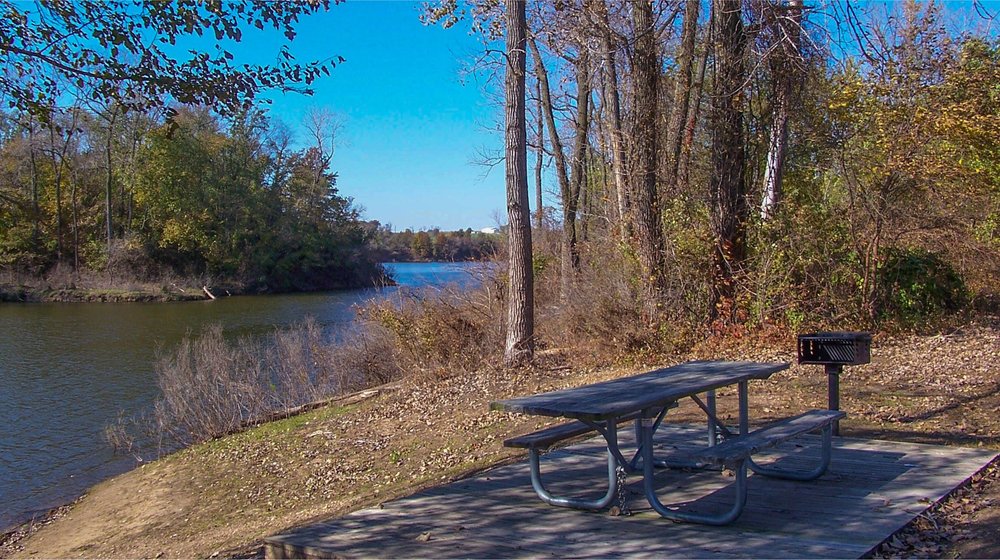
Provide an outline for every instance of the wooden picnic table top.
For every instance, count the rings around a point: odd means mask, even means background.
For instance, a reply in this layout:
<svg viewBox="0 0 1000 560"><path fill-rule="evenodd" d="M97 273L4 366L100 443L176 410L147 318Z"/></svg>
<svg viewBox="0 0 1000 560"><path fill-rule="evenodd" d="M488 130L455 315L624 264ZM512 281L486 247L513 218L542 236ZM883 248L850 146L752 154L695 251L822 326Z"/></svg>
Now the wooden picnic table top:
<svg viewBox="0 0 1000 560"><path fill-rule="evenodd" d="M509 399L494 401L489 405L492 410L597 421L621 417L638 410L661 407L685 397L753 379L765 379L777 372L788 368L790 363L764 363L741 361L693 361L640 374L573 388Z"/></svg>

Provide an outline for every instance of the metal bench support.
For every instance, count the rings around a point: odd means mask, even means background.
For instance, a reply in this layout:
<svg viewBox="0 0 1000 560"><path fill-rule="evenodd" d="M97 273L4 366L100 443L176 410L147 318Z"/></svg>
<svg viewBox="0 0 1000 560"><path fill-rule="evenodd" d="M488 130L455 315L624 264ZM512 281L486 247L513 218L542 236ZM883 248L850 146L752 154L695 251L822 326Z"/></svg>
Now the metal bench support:
<svg viewBox="0 0 1000 560"><path fill-rule="evenodd" d="M644 489L647 500L653 509L662 517L673 520L711 525L725 525L734 521L741 515L747 500L747 462L744 458L734 465L736 478L734 485L735 493L733 506L728 510L719 514L703 514L673 510L665 506L658 498L654 484L652 447L654 430L652 411L643 411L642 424L642 443L644 478ZM748 382L740 381L738 388L740 435L748 434Z"/></svg>
<svg viewBox="0 0 1000 560"><path fill-rule="evenodd" d="M747 500L747 467L745 461L740 461L736 467L735 494L733 506L723 513L714 515L677 511L666 507L659 499L654 485L652 451L653 432L651 426L642 429L643 439L644 490L647 499L652 508L662 517L673 520L713 525L725 525L734 521L741 515Z"/></svg>
<svg viewBox="0 0 1000 560"><path fill-rule="evenodd" d="M827 425L822 428L822 440L820 464L812 470L803 472L780 469L759 465L753 461L752 457L748 458L748 467L756 474L774 478L797 481L809 481L814 480L825 474L829 467L831 461L832 449L832 439L833 425Z"/></svg>
<svg viewBox="0 0 1000 560"><path fill-rule="evenodd" d="M529 449L529 459L531 480L533 488L541 500L548 504L555 506L594 510L599 510L609 506L617 495L618 485L617 467L620 459L620 452L616 454L612 450L618 451L616 421L612 419L607 421L605 428L599 430L607 441L608 447L607 459L608 473L608 488L606 494L600 499L587 499L553 496L545 487L541 479L540 466L540 454L538 449L534 447Z"/></svg>

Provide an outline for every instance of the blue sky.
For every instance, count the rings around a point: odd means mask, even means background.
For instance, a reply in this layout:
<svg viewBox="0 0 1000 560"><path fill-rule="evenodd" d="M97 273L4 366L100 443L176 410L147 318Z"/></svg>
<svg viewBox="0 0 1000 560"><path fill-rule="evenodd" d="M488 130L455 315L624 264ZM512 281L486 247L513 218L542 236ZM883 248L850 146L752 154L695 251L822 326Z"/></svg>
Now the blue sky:
<svg viewBox="0 0 1000 560"><path fill-rule="evenodd" d="M447 230L493 226L497 212L505 214L503 167L499 165L487 174L485 167L472 163L483 150L496 151L502 147L502 137L489 129L502 113L491 105L474 79L462 77L462 71L479 51L478 39L469 36L465 28L444 29L419 23L420 3L387 1L383 2L347 2L303 19L290 49L300 62L342 56L347 60L314 84L315 96L273 94L269 113L296 130L309 107L327 108L343 117L344 123L332 168L339 174L339 190L365 209L365 218L391 224L395 230L437 227ZM245 36L244 43L235 49L238 64L243 54L263 62L271 57L272 46ZM304 133L297 133L301 143L309 141Z"/></svg>

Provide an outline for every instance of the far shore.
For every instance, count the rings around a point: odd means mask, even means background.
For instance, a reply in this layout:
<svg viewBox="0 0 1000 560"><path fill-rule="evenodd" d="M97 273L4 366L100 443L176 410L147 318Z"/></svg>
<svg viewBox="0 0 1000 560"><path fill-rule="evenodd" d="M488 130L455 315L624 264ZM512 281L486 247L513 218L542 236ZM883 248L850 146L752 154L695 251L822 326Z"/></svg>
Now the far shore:
<svg viewBox="0 0 1000 560"><path fill-rule="evenodd" d="M133 303L202 301L239 295L265 295L290 292L256 291L248 291L231 284L202 286L182 286L175 284L157 284L129 285L121 287L90 287L71 284L66 286L54 286L50 284L33 285L10 283L0 283L0 302L23 303ZM396 284L391 278L383 278L378 286L391 286ZM360 288L365 286L342 286L330 290L347 290ZM329 290L297 290L293 292L325 291Z"/></svg>
<svg viewBox="0 0 1000 560"><path fill-rule="evenodd" d="M132 302L171 302L204 300L211 299L202 289L196 288L173 289L169 290L160 288L124 289L109 288L41 287L24 285L0 284L0 302L29 303L44 303L109 302L113 303Z"/></svg>

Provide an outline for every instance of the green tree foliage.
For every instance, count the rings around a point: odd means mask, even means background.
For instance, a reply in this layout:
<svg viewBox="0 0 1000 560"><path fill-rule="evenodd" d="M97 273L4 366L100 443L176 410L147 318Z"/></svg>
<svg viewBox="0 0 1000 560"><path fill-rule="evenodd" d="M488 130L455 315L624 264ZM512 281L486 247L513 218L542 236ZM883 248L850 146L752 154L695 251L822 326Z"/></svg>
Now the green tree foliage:
<svg viewBox="0 0 1000 560"><path fill-rule="evenodd" d="M246 2L127 0L83 2L0 0L0 100L13 112L3 115L0 151L0 267L35 274L69 263L74 271L86 268L146 278L169 272L211 275L259 290L323 289L368 283L381 272L365 252L366 237L349 200L340 196L322 146L293 153L255 108L266 90L310 94L309 85L343 59L298 63L288 48L300 18L329 7L329 0L282 2L251 0ZM247 31L283 35L287 43L276 50L273 64L239 64L230 50Z"/></svg>
<svg viewBox="0 0 1000 560"><path fill-rule="evenodd" d="M833 88L828 107L834 134L836 153L834 166L829 171L834 195L842 197L843 215L851 229L850 240L857 264L857 282L863 311L874 320L889 303L879 285L895 250L921 249L950 253L949 258L957 263L982 249L975 241L976 228L988 220L991 207L995 209L995 194L1000 186L995 170L1000 152L1000 114L997 102L997 50L976 37L957 41L946 32L938 6L907 4L902 10L901 23L887 39L887 45L880 56L862 64L850 64L831 76Z"/></svg>
<svg viewBox="0 0 1000 560"><path fill-rule="evenodd" d="M414 257L418 260L422 260L430 258L433 254L432 250L431 239L428 233L424 231L420 231L415 234L412 241L411 248Z"/></svg>
<svg viewBox="0 0 1000 560"><path fill-rule="evenodd" d="M224 122L205 109L179 107L172 123L160 122L143 135L132 164L134 173L122 177L130 219L119 221L120 238L109 256L100 240L103 233L102 195L104 186L102 128L79 127L65 150L56 145L66 163L66 183L76 195L63 213L70 230L66 243L83 256L79 267L100 270L114 264L116 273L146 279L169 273L204 275L240 284L251 292L328 289L370 284L381 276L381 270L368 251L368 235L350 201L337 192L335 175L314 148L280 151L271 137L274 129L260 111L246 112ZM1 193L0 219L5 227L0 230L0 264L10 269L39 273L58 262L53 240L56 207L52 203L56 186L53 166L39 163L33 167L24 152L52 150L52 146L32 146L34 134L21 125L0 145ZM37 188L39 204L35 215L31 189ZM37 221L40 231L36 239L34 228Z"/></svg>
<svg viewBox="0 0 1000 560"><path fill-rule="evenodd" d="M23 2L0 0L0 64L5 70L0 76L0 89L9 107L26 110L46 117L54 106L63 102L67 93L85 96L97 100L113 100L134 111L171 103L210 105L229 115L250 109L260 91L272 88L309 93L308 87L319 75L328 74L333 61L298 64L286 46L281 48L273 65L237 65L227 46L241 41L246 27L282 33L290 42L296 35L295 27L300 17L328 7L328 0L301 2L277 2L254 0L249 2L126 0L76 2L64 1ZM178 47L193 37L206 37L215 39L212 53Z"/></svg>

